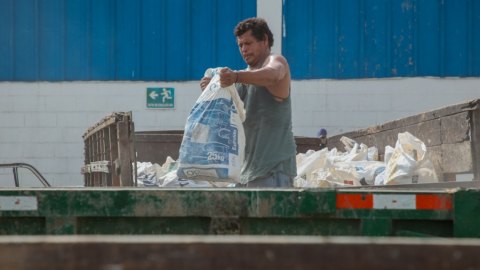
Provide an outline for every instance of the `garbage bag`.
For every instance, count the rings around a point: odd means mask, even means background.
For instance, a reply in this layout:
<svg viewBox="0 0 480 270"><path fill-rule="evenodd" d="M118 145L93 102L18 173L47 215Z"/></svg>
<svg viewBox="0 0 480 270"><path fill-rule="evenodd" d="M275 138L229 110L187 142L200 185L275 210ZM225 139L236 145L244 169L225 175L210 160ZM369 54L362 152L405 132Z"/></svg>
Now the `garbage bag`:
<svg viewBox="0 0 480 270"><path fill-rule="evenodd" d="M375 182L376 185L403 184L439 182L438 181L434 166L428 155L427 148L423 142L408 132L403 133L399 133L394 152L388 162L384 172L376 177Z"/></svg>
<svg viewBox="0 0 480 270"><path fill-rule="evenodd" d="M224 88L220 88L219 75L219 68L206 70L205 76L212 77L211 81L202 93L191 111L186 123L184 135L180 150L179 164L177 174L180 179L239 182L244 159L245 137L242 123L245 118L245 113L243 103L238 95L234 85Z"/></svg>

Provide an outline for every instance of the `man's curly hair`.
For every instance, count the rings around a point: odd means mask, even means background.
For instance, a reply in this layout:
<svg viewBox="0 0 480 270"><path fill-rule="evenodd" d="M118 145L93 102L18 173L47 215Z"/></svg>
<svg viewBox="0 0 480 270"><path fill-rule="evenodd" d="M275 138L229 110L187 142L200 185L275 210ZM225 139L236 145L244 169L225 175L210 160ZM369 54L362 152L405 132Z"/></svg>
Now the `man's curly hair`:
<svg viewBox="0 0 480 270"><path fill-rule="evenodd" d="M234 30L234 34L238 37L244 34L249 30L252 30L252 34L258 42L259 41L263 41L264 39L264 34L266 34L268 38L269 47L271 48L273 46L274 42L273 35L267 24L267 23L264 19L260 18L250 18L244 20L237 25Z"/></svg>

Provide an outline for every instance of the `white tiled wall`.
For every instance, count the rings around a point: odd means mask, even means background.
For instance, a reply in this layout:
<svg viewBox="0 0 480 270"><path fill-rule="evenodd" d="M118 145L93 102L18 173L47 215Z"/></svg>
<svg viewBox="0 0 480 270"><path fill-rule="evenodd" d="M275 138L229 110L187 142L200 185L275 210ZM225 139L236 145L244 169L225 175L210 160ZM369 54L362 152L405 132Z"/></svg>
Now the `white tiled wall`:
<svg viewBox="0 0 480 270"><path fill-rule="evenodd" d="M198 82L134 82L73 82L51 83L18 83L2 82L0 86L0 163L24 162L35 166L53 186L83 185L80 169L83 165L83 142L81 137L88 127L112 111L133 111L133 117L137 131L156 130L183 129L188 114L200 93ZM292 82L293 120L294 135L315 136L318 130L323 127L331 135L381 123L463 101L480 97L480 79L455 79L410 78L406 79L362 80L313 80ZM172 110L146 109L146 87L175 87L176 108ZM6 181L13 182L11 170L0 170L0 183Z"/></svg>

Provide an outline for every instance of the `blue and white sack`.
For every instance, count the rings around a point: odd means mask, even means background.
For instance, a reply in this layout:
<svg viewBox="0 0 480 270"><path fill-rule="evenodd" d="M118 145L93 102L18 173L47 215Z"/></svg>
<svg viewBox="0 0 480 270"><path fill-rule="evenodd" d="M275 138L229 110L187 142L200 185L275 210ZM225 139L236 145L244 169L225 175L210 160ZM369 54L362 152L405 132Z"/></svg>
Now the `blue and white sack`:
<svg viewBox="0 0 480 270"><path fill-rule="evenodd" d="M177 173L178 178L192 180L240 182L240 176L243 165L244 158L245 136L242 122L245 120L245 115L244 106L238 94L234 85L224 88L220 88L220 78L218 73L220 68L206 70L205 77L213 78L210 82L199 98L191 111L186 123L184 136L180 150L179 165Z"/></svg>

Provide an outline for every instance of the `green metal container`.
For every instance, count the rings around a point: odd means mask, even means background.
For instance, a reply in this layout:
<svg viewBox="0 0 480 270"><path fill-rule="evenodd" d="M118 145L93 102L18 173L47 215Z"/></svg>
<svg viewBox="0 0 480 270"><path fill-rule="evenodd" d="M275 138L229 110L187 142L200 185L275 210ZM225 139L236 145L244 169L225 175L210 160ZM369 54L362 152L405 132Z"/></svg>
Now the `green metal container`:
<svg viewBox="0 0 480 270"><path fill-rule="evenodd" d="M95 188L34 188L28 189L0 189L0 234L7 235L77 234L81 235L100 234L170 234L205 235L212 234L273 235L376 236L422 236L445 237L480 237L480 191L464 189L444 190L415 190L307 189L193 189Z"/></svg>

